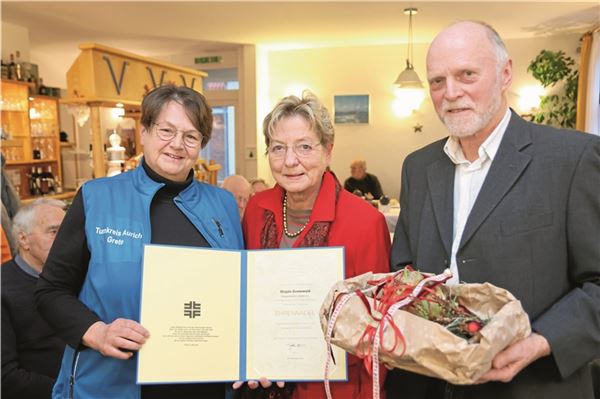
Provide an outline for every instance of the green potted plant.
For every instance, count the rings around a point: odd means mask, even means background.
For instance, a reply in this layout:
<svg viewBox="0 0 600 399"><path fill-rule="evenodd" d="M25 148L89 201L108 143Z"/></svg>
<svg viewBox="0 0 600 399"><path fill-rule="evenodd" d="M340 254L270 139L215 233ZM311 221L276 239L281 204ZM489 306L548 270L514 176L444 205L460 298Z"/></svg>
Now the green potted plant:
<svg viewBox="0 0 600 399"><path fill-rule="evenodd" d="M542 50L530 64L527 70L541 83L544 88L549 87L554 87L560 82L559 89L552 94L541 97L540 107L539 112L533 115L533 120L538 123L542 123L560 127L575 128L576 120L577 93L578 77L578 71L573 58L566 56L563 51L556 51Z"/></svg>

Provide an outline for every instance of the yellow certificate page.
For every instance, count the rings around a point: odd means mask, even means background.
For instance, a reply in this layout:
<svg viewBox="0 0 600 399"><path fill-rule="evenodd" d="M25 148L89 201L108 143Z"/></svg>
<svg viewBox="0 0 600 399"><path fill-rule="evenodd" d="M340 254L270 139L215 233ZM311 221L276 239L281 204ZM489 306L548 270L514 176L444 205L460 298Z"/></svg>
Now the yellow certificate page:
<svg viewBox="0 0 600 399"><path fill-rule="evenodd" d="M149 245L145 247L140 322L150 333L150 337L138 354L138 383L161 383L231 381L240 378L240 320L241 252L169 246Z"/></svg>
<svg viewBox="0 0 600 399"><path fill-rule="evenodd" d="M333 285L344 278L344 255L343 248L311 248L305 249L247 251L247 354L246 371L248 379L257 379L262 376L272 380L323 380L325 363L327 354L324 336L320 324L319 311L325 297ZM333 346L336 363L330 375L332 380L346 380L346 355L342 349Z"/></svg>

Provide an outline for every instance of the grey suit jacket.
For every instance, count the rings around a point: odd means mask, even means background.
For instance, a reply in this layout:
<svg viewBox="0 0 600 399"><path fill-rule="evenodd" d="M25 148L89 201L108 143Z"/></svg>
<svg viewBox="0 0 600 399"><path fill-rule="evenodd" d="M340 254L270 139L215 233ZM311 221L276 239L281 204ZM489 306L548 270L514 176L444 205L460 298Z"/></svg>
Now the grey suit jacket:
<svg viewBox="0 0 600 399"><path fill-rule="evenodd" d="M488 282L507 289L521 301L532 322L532 327L549 341L553 355L538 360L524 370L511 383L492 383L468 387L452 387L435 380L399 372L392 373L388 383L391 398L405 398L408 378L416 397L504 398L593 398L589 369L586 365L593 358L600 357L600 139L590 134L561 130L526 122L513 113L501 144L467 221L457 255L457 261L461 282ZM444 139L415 152L407 157L403 166L401 196L401 211L394 238L391 255L392 270L411 263L422 271L440 272L449 265L452 241L454 165L443 151Z"/></svg>

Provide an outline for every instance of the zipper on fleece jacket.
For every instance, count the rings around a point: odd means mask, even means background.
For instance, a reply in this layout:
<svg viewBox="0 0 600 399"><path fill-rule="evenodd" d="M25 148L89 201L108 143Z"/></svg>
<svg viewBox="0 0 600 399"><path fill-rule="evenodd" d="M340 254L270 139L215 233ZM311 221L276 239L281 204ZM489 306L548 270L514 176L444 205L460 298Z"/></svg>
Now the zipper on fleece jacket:
<svg viewBox="0 0 600 399"><path fill-rule="evenodd" d="M74 399L74 388L76 371L79 357L80 353L81 352L77 351L74 353L74 357L71 369L71 374L69 378L69 399Z"/></svg>

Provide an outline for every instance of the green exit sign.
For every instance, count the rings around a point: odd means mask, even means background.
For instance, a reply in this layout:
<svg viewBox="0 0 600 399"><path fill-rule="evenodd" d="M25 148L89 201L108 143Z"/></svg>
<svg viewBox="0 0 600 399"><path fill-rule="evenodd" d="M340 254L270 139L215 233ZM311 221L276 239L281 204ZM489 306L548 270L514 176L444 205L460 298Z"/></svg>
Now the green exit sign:
<svg viewBox="0 0 600 399"><path fill-rule="evenodd" d="M220 63L223 57L219 56L206 56L204 57L196 57L194 60L195 64L203 64L216 63Z"/></svg>

